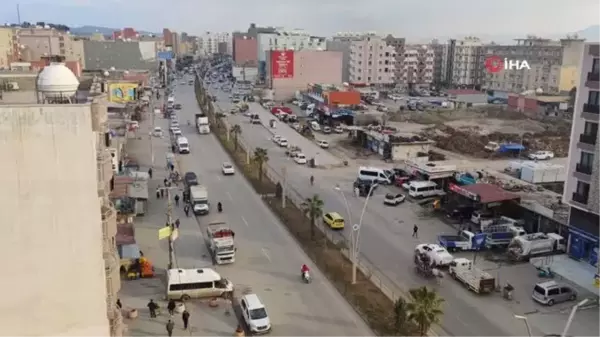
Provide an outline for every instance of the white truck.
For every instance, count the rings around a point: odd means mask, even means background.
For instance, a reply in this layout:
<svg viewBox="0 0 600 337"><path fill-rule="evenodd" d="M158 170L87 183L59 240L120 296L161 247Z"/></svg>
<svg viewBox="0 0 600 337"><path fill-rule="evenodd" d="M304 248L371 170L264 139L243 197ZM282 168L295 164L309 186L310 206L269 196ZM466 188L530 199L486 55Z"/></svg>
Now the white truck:
<svg viewBox="0 0 600 337"><path fill-rule="evenodd" d="M208 224L207 233L207 238L209 241L209 249L213 259L216 264L226 264L235 262L235 257L236 249L234 240L235 232L229 228L225 222L216 222Z"/></svg>
<svg viewBox="0 0 600 337"><path fill-rule="evenodd" d="M520 261L526 261L533 257L547 255L564 253L566 250L566 241L561 235L553 233L534 233L520 236L514 238L509 245L508 250L509 255L513 260Z"/></svg>
<svg viewBox="0 0 600 337"><path fill-rule="evenodd" d="M205 215L209 213L208 195L206 187L199 185L194 185L189 187L190 191L190 202L192 206L192 210L195 215Z"/></svg>
<svg viewBox="0 0 600 337"><path fill-rule="evenodd" d="M495 278L488 273L474 266L471 260L464 258L456 258L451 263L448 271L450 276L466 285L471 290L478 294L485 293L489 293L493 292L496 286Z"/></svg>
<svg viewBox="0 0 600 337"><path fill-rule="evenodd" d="M199 134L208 134L210 133L210 129L209 120L207 116L203 114L195 114L196 120L196 126Z"/></svg>

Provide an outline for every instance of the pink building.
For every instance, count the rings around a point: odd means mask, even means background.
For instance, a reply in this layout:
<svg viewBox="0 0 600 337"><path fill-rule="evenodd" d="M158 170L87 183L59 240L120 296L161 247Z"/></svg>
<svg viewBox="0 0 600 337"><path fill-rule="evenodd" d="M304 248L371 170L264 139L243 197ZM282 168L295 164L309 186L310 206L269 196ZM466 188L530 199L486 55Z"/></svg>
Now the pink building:
<svg viewBox="0 0 600 337"><path fill-rule="evenodd" d="M297 51L287 50L274 50L266 53L266 65L267 81L274 93L274 100L279 101L287 100L294 97L296 91L305 90L309 83L323 83L335 85L340 85L342 82L342 52L332 51L304 50Z"/></svg>
<svg viewBox="0 0 600 337"><path fill-rule="evenodd" d="M235 37L233 41L233 58L236 65L257 66L258 48L258 44L256 38L245 36L241 37Z"/></svg>

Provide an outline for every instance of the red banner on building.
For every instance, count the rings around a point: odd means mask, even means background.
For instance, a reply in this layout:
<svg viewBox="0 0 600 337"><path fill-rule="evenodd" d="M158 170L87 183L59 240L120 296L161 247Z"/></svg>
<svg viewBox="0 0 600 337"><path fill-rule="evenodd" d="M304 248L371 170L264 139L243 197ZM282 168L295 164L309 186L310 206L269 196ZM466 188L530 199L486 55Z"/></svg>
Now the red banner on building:
<svg viewBox="0 0 600 337"><path fill-rule="evenodd" d="M289 78L293 78L294 74L294 52L286 50L287 51L271 51L271 60L272 74L272 78L276 79Z"/></svg>

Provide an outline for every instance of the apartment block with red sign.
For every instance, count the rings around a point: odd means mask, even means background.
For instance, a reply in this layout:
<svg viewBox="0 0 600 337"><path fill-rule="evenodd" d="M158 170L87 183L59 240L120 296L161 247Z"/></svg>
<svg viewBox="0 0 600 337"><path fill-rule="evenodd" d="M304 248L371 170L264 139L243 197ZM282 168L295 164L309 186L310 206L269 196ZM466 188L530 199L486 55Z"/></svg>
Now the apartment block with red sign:
<svg viewBox="0 0 600 337"><path fill-rule="evenodd" d="M342 85L342 52L332 51L304 50L297 51L289 50L268 51L266 57L267 70L266 83L274 91L274 100L278 101L282 101L293 98L296 91L300 91L305 90L308 84L315 83L325 83L337 85Z"/></svg>

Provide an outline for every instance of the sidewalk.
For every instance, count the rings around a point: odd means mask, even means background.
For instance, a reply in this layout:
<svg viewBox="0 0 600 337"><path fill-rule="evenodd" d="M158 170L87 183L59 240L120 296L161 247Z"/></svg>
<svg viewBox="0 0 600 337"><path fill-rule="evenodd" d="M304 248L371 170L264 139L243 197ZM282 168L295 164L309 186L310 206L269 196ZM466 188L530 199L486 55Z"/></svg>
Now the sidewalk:
<svg viewBox="0 0 600 337"><path fill-rule="evenodd" d="M135 237L141 251L153 262L156 272L155 278L130 281L123 279L119 297L125 310L136 308L139 313L138 318L130 319L124 313L124 320L131 336L167 336L166 323L170 316L166 312L165 290L166 284L165 273L168 263L168 240L158 240L158 229L165 226L167 218L166 214L167 204L166 196L157 200L155 192L157 187L163 185L163 179L167 176L165 154L169 149L168 138L163 140L155 139L153 149L155 156L155 162L153 168L153 177L149 182L150 195L146 216L135 218ZM207 335L217 336L232 335L238 322L231 309L229 315L225 314L231 304L223 302L216 308L209 308L207 301L190 301L185 304L190 314L190 329L184 331L180 313L174 316L175 330L173 336ZM195 218L185 216L182 203L177 208L173 203L172 220L180 219L179 237L173 244L176 255L174 263L181 268L203 267L212 265ZM150 147L147 139L131 139L127 145L127 151L139 161L141 171L146 171L151 165ZM151 298L161 307L162 313L156 318L150 318L147 304ZM151 117L139 123L142 130L151 127ZM164 128L169 122L157 116L156 125ZM182 187L177 192L181 198ZM175 170L179 169L175 162ZM174 197L174 190L171 197Z"/></svg>

